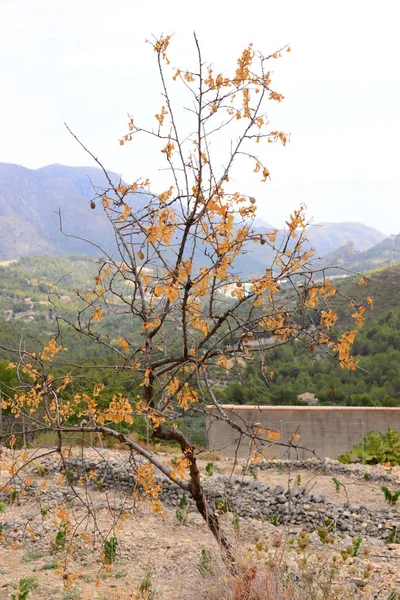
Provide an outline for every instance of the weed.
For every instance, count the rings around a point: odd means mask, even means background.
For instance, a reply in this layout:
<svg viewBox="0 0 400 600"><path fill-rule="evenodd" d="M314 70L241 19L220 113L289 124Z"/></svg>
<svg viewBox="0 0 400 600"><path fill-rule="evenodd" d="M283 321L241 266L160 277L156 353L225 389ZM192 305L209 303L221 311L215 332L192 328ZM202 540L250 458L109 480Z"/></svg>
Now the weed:
<svg viewBox="0 0 400 600"><path fill-rule="evenodd" d="M178 521L180 524L184 524L187 522L188 510L187 498L184 494L180 496L179 497L179 502L178 507L176 511L176 517Z"/></svg>
<svg viewBox="0 0 400 600"><path fill-rule="evenodd" d="M155 591L153 588L152 579L152 572L149 568L146 573L138 589L141 595L140 597L144 600L155 600Z"/></svg>
<svg viewBox="0 0 400 600"><path fill-rule="evenodd" d="M19 503L19 493L17 490L13 489L10 493L9 500L10 505L14 505L15 503Z"/></svg>
<svg viewBox="0 0 400 600"><path fill-rule="evenodd" d="M389 544L393 543L395 544L399 542L398 533L398 531L396 527L391 530L389 535L387 539L387 543Z"/></svg>
<svg viewBox="0 0 400 600"><path fill-rule="evenodd" d="M41 513L42 517L43 517L47 516L48 512L48 507L44 506L42 506L41 509Z"/></svg>
<svg viewBox="0 0 400 600"><path fill-rule="evenodd" d="M16 593L11 595L11 600L26 600L28 597L29 591L26 586L25 580L21 579L16 589Z"/></svg>
<svg viewBox="0 0 400 600"><path fill-rule="evenodd" d="M296 477L296 478L295 482L296 486L300 486L301 484L301 476L299 473Z"/></svg>
<svg viewBox="0 0 400 600"><path fill-rule="evenodd" d="M329 534L329 532L327 528L321 527L322 528L318 528L317 532L319 537L322 542L322 543L326 544L328 540Z"/></svg>
<svg viewBox="0 0 400 600"><path fill-rule="evenodd" d="M36 461L32 461L32 463L36 472L42 477L46 474L47 470L45 467L38 462Z"/></svg>
<svg viewBox="0 0 400 600"><path fill-rule="evenodd" d="M331 518L326 518L324 522L326 527L329 531L333 531L335 528L335 524L334 520L330 519Z"/></svg>
<svg viewBox="0 0 400 600"><path fill-rule="evenodd" d="M50 561L41 567L39 570L40 571L54 570L58 568L58 562L56 561Z"/></svg>
<svg viewBox="0 0 400 600"><path fill-rule="evenodd" d="M39 586L36 577L25 577L27 578L22 578L19 582L17 586L16 593L11 595L11 600L27 600L29 592L36 590Z"/></svg>
<svg viewBox="0 0 400 600"><path fill-rule="evenodd" d="M33 551L31 552L27 552L22 558L22 562L27 563L33 562L37 560L38 560L44 556L44 553L39 551Z"/></svg>
<svg viewBox="0 0 400 600"><path fill-rule="evenodd" d="M258 542L256 545L256 550L259 552L268 552L269 548L268 546L263 544L264 543Z"/></svg>
<svg viewBox="0 0 400 600"><path fill-rule="evenodd" d="M230 505L229 504L229 500L226 498L218 498L216 501L216 507L221 513L225 513L229 512Z"/></svg>
<svg viewBox="0 0 400 600"><path fill-rule="evenodd" d="M240 531L240 520L239 515L235 512L232 519L232 523L235 534L238 535Z"/></svg>
<svg viewBox="0 0 400 600"><path fill-rule="evenodd" d="M362 538L361 536L357 536L353 539L352 544L352 554L351 552L352 557L356 557L360 554L359 553L360 546L362 542Z"/></svg>
<svg viewBox="0 0 400 600"><path fill-rule="evenodd" d="M300 549L303 550L307 547L309 546L310 540L309 542L310 534L304 531L302 531L303 532L300 532L298 540L297 538L297 543Z"/></svg>
<svg viewBox="0 0 400 600"><path fill-rule="evenodd" d="M249 468L249 473L253 478L253 479L257 480L258 476L257 472L255 471L254 466L251 465Z"/></svg>
<svg viewBox="0 0 400 600"><path fill-rule="evenodd" d="M104 557L104 562L107 564L113 564L115 561L118 543L118 539L114 536L109 539L104 541L103 551Z"/></svg>
<svg viewBox="0 0 400 600"><path fill-rule="evenodd" d="M204 547L202 547L200 561L197 567L202 576L213 575L214 573L212 565L213 561L211 552Z"/></svg>
<svg viewBox="0 0 400 600"><path fill-rule="evenodd" d="M332 477L332 480L335 486L336 493L339 494L340 490L340 484L339 480L335 477Z"/></svg>
<svg viewBox="0 0 400 600"><path fill-rule="evenodd" d="M365 472L363 476L364 480L368 481L372 480L370 479L372 478L370 473L366 472Z"/></svg>
<svg viewBox="0 0 400 600"><path fill-rule="evenodd" d="M5 513L5 506L4 502L0 502L0 513Z"/></svg>
<svg viewBox="0 0 400 600"><path fill-rule="evenodd" d="M277 515L271 515L270 519L270 523L274 526L277 527L279 523L279 520Z"/></svg>
<svg viewBox="0 0 400 600"><path fill-rule="evenodd" d="M215 472L220 472L220 470L213 462L209 462L205 467L205 469L207 476L211 477Z"/></svg>
<svg viewBox="0 0 400 600"><path fill-rule="evenodd" d="M397 502L399 497L400 497L400 490L396 490L398 491L392 493L387 487L381 485L381 489L384 494L386 502L390 505L394 506Z"/></svg>
<svg viewBox="0 0 400 600"><path fill-rule="evenodd" d="M81 597L80 594L79 590L75 589L71 589L73 590L65 591L64 590L63 596L63 600L77 600Z"/></svg>
<svg viewBox="0 0 400 600"><path fill-rule="evenodd" d="M115 579L120 579L124 578L129 574L125 571L120 571L115 573Z"/></svg>
<svg viewBox="0 0 400 600"><path fill-rule="evenodd" d="M64 521L62 521L59 526L57 531L55 540L52 545L54 551L61 551L65 549L66 543L67 542L68 524Z"/></svg>
<svg viewBox="0 0 400 600"><path fill-rule="evenodd" d="M73 483L74 479L74 474L73 472L69 470L66 470L63 472L65 476L68 483L71 484Z"/></svg>

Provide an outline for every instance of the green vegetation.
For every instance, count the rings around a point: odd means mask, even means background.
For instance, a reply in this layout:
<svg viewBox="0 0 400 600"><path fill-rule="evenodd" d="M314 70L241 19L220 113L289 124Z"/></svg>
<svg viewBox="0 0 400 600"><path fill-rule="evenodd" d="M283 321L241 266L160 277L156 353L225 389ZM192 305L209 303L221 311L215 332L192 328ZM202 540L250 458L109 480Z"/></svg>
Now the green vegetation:
<svg viewBox="0 0 400 600"><path fill-rule="evenodd" d="M202 576L212 575L214 574L213 567L213 561L212 556L210 551L204 547L202 547L200 561L197 567Z"/></svg>
<svg viewBox="0 0 400 600"><path fill-rule="evenodd" d="M144 578L139 586L138 590L141 595L139 596L144 600L154 600L156 596L156 592L153 587L152 580L152 572L149 568L146 573Z"/></svg>
<svg viewBox="0 0 400 600"><path fill-rule="evenodd" d="M103 553L104 555L104 562L107 564L112 564L115 562L118 543L117 537L113 536L110 538L105 540L104 543Z"/></svg>
<svg viewBox="0 0 400 600"><path fill-rule="evenodd" d="M355 445L352 450L338 457L339 461L345 464L349 464L355 462L360 462L363 457L363 445L364 447L364 462L371 465L378 464L387 464L391 466L396 466L400 464L400 434L395 430L388 428L387 433L375 432L370 432L364 438L364 444Z"/></svg>
<svg viewBox="0 0 400 600"><path fill-rule="evenodd" d="M399 406L400 402L400 276L400 266L395 266L371 273L367 286L359 286L359 277L343 279L337 284L343 293L358 300L370 295L374 300L374 309L366 314L366 324L356 338L353 351L361 368L354 371L342 370L337 363L318 351L311 352L301 343L283 345L252 353L245 359L228 366L225 379L220 377L213 389L219 401L231 404L255 404L276 405L299 404L298 395L306 391L313 393L318 397L320 405L367 406ZM5 348L18 348L22 338L26 347L33 351L43 348L56 333L56 325L47 304L47 293L51 287L53 301L65 315L73 313L80 303L75 291L92 289L97 266L95 259L80 254L69 258L44 256L24 258L0 268L0 334L3 348L0 348L0 383L3 396L11 395L18 384L16 371L7 367L15 356ZM114 394L120 393L134 399L143 391L130 373L102 367L115 362L106 346L96 344L63 325L61 331L64 345L69 351L59 358L58 376L62 376L67 371L78 378L81 393L91 393L95 381L104 384L100 408L109 404ZM196 411L189 411L176 419L180 428L198 447L205 447L205 429L204 416ZM104 317L102 325L112 340L118 339L127 326L141 336L139 325L120 316L111 314ZM366 463L387 462L399 464L400 450L383 452L369 446L382 445L382 441L368 438L365 450ZM123 433L129 433L133 430L142 440L146 440L147 428L145 419L139 415L132 427L121 423L117 428ZM341 460L350 461L361 459L361 447L357 446ZM335 308L341 319L348 320L344 308L338 304ZM44 474L40 465L35 465L39 474ZM271 369L273 376L265 376ZM8 419L7 410L3 418Z"/></svg>
<svg viewBox="0 0 400 600"><path fill-rule="evenodd" d="M358 360L360 368L355 371L348 371L319 351L310 352L302 343L288 344L265 350L263 358L259 352L253 354L246 360L246 364L231 368L217 391L218 399L233 404L266 404L279 405L302 404L297 399L298 395L307 391L316 394L320 405L367 406L398 406L400 402L400 326L400 264L370 274L366 287L359 284L360 277L352 277L335 282L343 294L360 301L368 296L373 298L374 308L365 315L365 325L355 338L353 353ZM348 317L344 306L334 299L330 303L346 327L351 326L352 319ZM266 366L274 372L273 377L264 377Z"/></svg>
<svg viewBox="0 0 400 600"><path fill-rule="evenodd" d="M176 511L176 517L179 523L184 525L187 521L188 511L188 507L187 498L185 494L183 494L179 496L179 500L178 507Z"/></svg>
<svg viewBox="0 0 400 600"><path fill-rule="evenodd" d="M352 557L357 557L359 554L360 548L362 541L362 537L360 536L356 536L352 541Z"/></svg>
<svg viewBox="0 0 400 600"><path fill-rule="evenodd" d="M66 522L62 521L58 527L56 535L55 540L52 545L54 551L61 551L65 549L66 544L67 540L68 526Z"/></svg>
<svg viewBox="0 0 400 600"><path fill-rule="evenodd" d="M30 592L35 590L39 587L36 578L37 577L25 577L27 578L22 578L19 582L17 586L16 593L11 595L11 600L27 600L28 596Z"/></svg>
<svg viewBox="0 0 400 600"><path fill-rule="evenodd" d="M400 496L400 489L395 492L391 492L387 487L381 485L381 489L384 494L386 502L390 505L392 506L396 505L398 500Z"/></svg>
<svg viewBox="0 0 400 600"><path fill-rule="evenodd" d="M213 462L210 462L206 464L205 469L206 474L210 477L215 473L219 473L220 471L219 467Z"/></svg>

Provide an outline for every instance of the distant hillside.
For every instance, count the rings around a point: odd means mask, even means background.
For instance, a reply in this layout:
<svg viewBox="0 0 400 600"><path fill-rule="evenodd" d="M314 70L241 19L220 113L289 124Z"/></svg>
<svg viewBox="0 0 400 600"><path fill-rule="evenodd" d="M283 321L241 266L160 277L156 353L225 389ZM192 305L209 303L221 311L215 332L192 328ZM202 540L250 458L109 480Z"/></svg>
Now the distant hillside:
<svg viewBox="0 0 400 600"><path fill-rule="evenodd" d="M97 267L95 259L84 255L75 255L68 257L42 256L24 257L15 261L8 261L0 262L0 319L7 321L16 321L49 320L47 301L48 291L52 288L53 292L63 297L63 303L69 306L77 306L76 288L86 291L93 286L94 278L97 272Z"/></svg>
<svg viewBox="0 0 400 600"><path fill-rule="evenodd" d="M315 261L315 267L319 269L326 269L328 274L340 274L340 269L358 272L364 272L383 267L400 263L400 235L395 236L391 236L387 238L363 252L358 251L353 243L349 242L321 259Z"/></svg>
<svg viewBox="0 0 400 600"><path fill-rule="evenodd" d="M384 240L386 237L383 233L371 227L366 226L361 223L351 223L344 222L340 223L322 223L311 225L307 231L308 238L311 246L316 250L316 256L323 256L328 254L346 244L352 243L356 250L361 251L365 251Z"/></svg>
<svg viewBox="0 0 400 600"><path fill-rule="evenodd" d="M261 375L260 353L255 353L237 373L233 369L227 378L227 388L219 390L222 401L257 403L286 403L296 400L298 394L308 391L316 394L321 401L356 405L397 406L400 402L400 372L398 368L400 360L400 263L368 274L367 286L359 286L360 277L348 277L334 282L343 294L363 303L369 295L374 298L374 308L365 312L365 326L356 338L353 352L360 360L360 368L353 372L340 368L338 363L317 352L313 355L301 344L285 344L268 352L266 358L273 367L275 374L273 383L267 386ZM0 263L0 333L1 345L6 348L17 348L22 340L26 347L38 351L56 331L56 325L47 303L47 291L62 277L54 291L58 294L53 298L59 306L57 314L74 313L79 303L75 293L76 288L85 290L91 287L96 273L96 260L92 257L75 255L70 257L36 256ZM63 332L63 341L69 352L64 359L68 362L85 364L89 357L99 363L106 360L107 349L75 334L70 329ZM102 323L103 330L114 342L130 328L132 339L141 340L141 326L134 320L111 314L106 315ZM330 300L331 307L338 311L341 326L352 328L355 324L348 310L342 310L338 295ZM0 348L0 359L12 360L12 354ZM108 377L101 380L110 385ZM238 390L242 399L237 401Z"/></svg>
<svg viewBox="0 0 400 600"><path fill-rule="evenodd" d="M18 165L0 163L0 260L14 259L22 256L43 255L65 255L79 253L97 255L98 251L83 241L66 237L60 233L57 211L61 208L64 231L79 237L95 241L101 240L101 245L109 252L114 248L114 238L112 230L100 206L95 210L90 210L90 200L94 197L93 187L102 188L107 185L103 172L99 169L91 167L70 167L59 165L52 165L36 170L31 170ZM316 256L322 256L352 241L356 250L363 251L381 242L385 237L381 232L358 223L323 223L310 226L308 233L310 244L316 251ZM259 272L272 265L273 254L266 245L254 244L248 253L238 257L237 270L248 276ZM261 231L271 230L272 226L260 220L255 220L255 229ZM113 182L118 183L120 177L114 173L109 173ZM278 243L283 234L281 231L277 238Z"/></svg>

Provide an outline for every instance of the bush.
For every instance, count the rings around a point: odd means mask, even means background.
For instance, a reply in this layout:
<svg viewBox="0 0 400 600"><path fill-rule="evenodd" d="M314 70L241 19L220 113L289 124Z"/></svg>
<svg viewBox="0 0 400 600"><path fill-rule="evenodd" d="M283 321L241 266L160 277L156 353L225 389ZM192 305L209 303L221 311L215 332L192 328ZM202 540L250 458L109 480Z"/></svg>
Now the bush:
<svg viewBox="0 0 400 600"><path fill-rule="evenodd" d="M400 465L400 433L388 427L387 433L383 434L379 432L370 432L364 438L364 462L371 465L380 464L384 464L390 466L395 466ZM357 444L352 450L338 457L338 460L344 464L362 462L362 444Z"/></svg>

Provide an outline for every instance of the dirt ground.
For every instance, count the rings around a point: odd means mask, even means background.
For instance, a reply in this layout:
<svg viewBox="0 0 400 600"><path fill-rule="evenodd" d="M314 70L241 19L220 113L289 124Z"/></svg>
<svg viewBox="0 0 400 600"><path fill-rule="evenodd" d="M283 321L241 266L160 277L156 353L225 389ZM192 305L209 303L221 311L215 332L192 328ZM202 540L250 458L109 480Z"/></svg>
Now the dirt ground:
<svg viewBox="0 0 400 600"><path fill-rule="evenodd" d="M18 524L12 537L4 537L0 544L0 600L10 599L20 579L27 579L30 591L27 599L84 600L120 600L146 597L150 600L197 600L204 591L205 581L199 570L202 549L211 553L214 573L223 575L224 569L216 542L196 512L189 512L186 524L178 523L175 507L165 507L165 516L157 515L143 502L135 506L133 500L120 493L91 490L90 496L82 493L83 501L96 513L96 526L105 538L114 535L119 539L114 565L105 565L102 556L103 541L99 535L94 541L91 535L94 524L86 521L87 508L77 501L68 507L74 527L81 534L86 529L87 537L80 536L68 555L55 549L54 542L59 522L56 517L60 508L54 500L48 515L40 515L43 497L20 497L20 503L6 504L0 522L11 519L20 524L30 520L34 531L23 537ZM360 556L346 563L347 577L369 578L366 589L382 589L382 595L366 595L362 597L387 599L391 590L400 590L400 546L392 543L389 547L363 548ZM289 527L275 527L269 523L241 521L238 529L233 527L232 514L222 515L224 526L237 548L242 552L253 551L261 544L269 546L265 559L287 544L287 551L296 548L299 532ZM291 474L291 485L302 484L315 491L322 492L333 502L341 505L347 499L344 491L337 492L331 474L298 469ZM385 507L380 487L382 482L362 481L350 476L340 476L341 483L345 486L351 503ZM258 472L258 479L273 487L279 484L288 487L288 473L275 468ZM61 487L57 475L35 475L35 484L47 480L46 494ZM231 473L233 466L232 460L214 459L214 463L223 474ZM139 588L148 573L155 596L140 595ZM115 527L115 515L123 508L124 520ZM159 453L159 459L170 465L171 454ZM0 483L5 481L8 476L3 462ZM242 465L236 467L236 475L242 474ZM311 543L306 552L316 553ZM117 457L122 451L108 451ZM208 460L200 461L203 470Z"/></svg>

